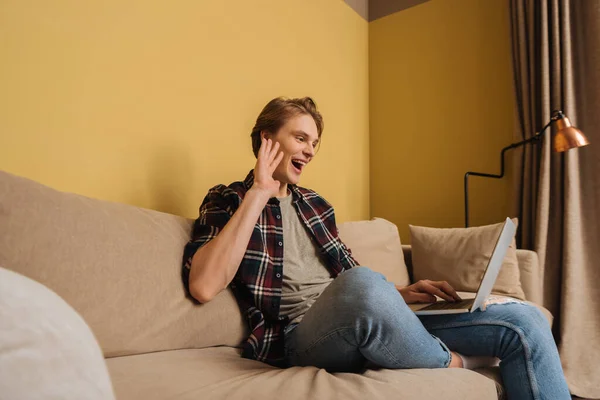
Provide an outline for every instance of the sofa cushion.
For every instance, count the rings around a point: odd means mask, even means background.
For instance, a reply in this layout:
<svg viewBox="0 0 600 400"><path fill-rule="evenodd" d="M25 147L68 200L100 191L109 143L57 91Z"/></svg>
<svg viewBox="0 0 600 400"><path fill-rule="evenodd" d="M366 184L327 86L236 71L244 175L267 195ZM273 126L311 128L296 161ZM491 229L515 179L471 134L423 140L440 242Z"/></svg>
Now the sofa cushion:
<svg viewBox="0 0 600 400"><path fill-rule="evenodd" d="M300 399L326 399L330 398L351 399L426 399L465 400L497 399L495 382L473 371L461 369L366 370L363 374L341 373L332 374L314 367L295 367L287 369L278 369L256 361L240 358L238 350L230 348L212 348L197 350L183 350L114 358L107 361L117 397L121 400L136 399L152 400L173 399L273 399L283 397L287 400Z"/></svg>
<svg viewBox="0 0 600 400"><path fill-rule="evenodd" d="M426 279L439 281L446 280L455 290L462 291L476 292L486 268L503 225L502 223L484 226L467 228L432 228L409 225L411 237L413 273L415 281ZM520 299L525 299L520 280L520 274L516 252L516 246L514 238L504 258L502 266L492 290L494 294L506 295Z"/></svg>
<svg viewBox="0 0 600 400"><path fill-rule="evenodd" d="M382 273L390 281L402 286L410 284L407 268L405 263L399 235L396 225L382 218L374 218L373 220L367 221L356 221L343 223L338 225L340 239L350 248L354 257L362 266L366 266L377 272Z"/></svg>
<svg viewBox="0 0 600 400"><path fill-rule="evenodd" d="M93 330L106 357L182 348L199 348L218 345L238 345L248 334L236 302L230 291L224 291L209 304L199 305L186 296L181 277L181 263L184 245L189 239L192 221L168 214L121 204L91 199L83 196L57 191L35 182L0 171L0 265L20 273L42 283L57 293L79 312Z"/></svg>
<svg viewBox="0 0 600 400"><path fill-rule="evenodd" d="M106 365L100 348L89 328L81 317L61 298L43 285L15 272L0 267L0 399L76 399L105 400L115 399Z"/></svg>

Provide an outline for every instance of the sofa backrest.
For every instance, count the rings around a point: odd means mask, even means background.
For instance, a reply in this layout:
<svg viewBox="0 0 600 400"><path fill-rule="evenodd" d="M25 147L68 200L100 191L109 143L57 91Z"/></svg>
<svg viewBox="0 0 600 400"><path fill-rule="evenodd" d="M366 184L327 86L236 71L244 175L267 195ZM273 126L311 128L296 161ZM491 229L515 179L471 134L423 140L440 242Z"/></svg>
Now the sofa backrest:
<svg viewBox="0 0 600 400"><path fill-rule="evenodd" d="M189 239L193 221L173 215L127 205L92 199L79 195L61 192L32 181L0 171L0 266L27 276L49 287L76 309L90 326L101 346L106 357L111 357L182 348L201 348L221 345L238 346L249 334L231 290L225 290L208 304L199 304L186 296L181 277L182 250ZM397 227L387 220L375 219L370 221L347 222L339 226L340 236L360 263L384 274L389 280L402 285L409 283Z"/></svg>
<svg viewBox="0 0 600 400"><path fill-rule="evenodd" d="M225 291L207 305L200 305L186 297L181 278L181 262L184 245L189 239L192 221L181 217L122 204L96 200L73 194L59 192L35 182L0 171L0 266L25 275L49 287L76 309L90 326L101 346L106 357L126 355L181 348L199 348L220 345L237 346L248 334L236 302L230 291Z"/></svg>

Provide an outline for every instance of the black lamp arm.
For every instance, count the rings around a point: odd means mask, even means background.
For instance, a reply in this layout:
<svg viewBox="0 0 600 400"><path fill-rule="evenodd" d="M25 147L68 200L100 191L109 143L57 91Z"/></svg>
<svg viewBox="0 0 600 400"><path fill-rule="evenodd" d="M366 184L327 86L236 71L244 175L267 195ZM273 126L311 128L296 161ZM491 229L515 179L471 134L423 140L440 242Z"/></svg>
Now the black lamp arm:
<svg viewBox="0 0 600 400"><path fill-rule="evenodd" d="M544 126L540 132L534 136L528 139L509 145L502 149L501 154L501 163L500 174L490 174L470 171L465 173L464 178L465 214L465 227L469 227L469 215L468 186L468 176L477 176L491 178L500 179L504 177L505 169L505 155L506 151L519 147L526 144L540 141L543 133L550 125L555 119L554 116L549 123Z"/></svg>

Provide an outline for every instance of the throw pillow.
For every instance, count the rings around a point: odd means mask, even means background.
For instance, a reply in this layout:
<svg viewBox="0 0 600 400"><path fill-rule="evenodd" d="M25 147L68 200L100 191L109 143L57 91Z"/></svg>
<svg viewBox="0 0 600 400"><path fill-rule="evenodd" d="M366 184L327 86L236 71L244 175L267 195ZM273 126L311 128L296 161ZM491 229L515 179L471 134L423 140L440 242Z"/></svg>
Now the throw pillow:
<svg viewBox="0 0 600 400"><path fill-rule="evenodd" d="M411 237L413 268L413 274L415 281L426 279L439 281L444 279L457 291L476 292L503 225L502 223L484 226L465 228L434 228L409 225ZM520 275L517 258L514 238L505 257L497 279L492 290L494 294L505 295L524 300L525 296L520 281ZM514 224L518 225L518 219L513 219Z"/></svg>
<svg viewBox="0 0 600 400"><path fill-rule="evenodd" d="M391 222L381 218L374 218L374 220L346 222L338 225L340 239L351 251L354 258L363 266L368 267L374 271L381 273L390 281L398 285L405 286L410 284L409 276L405 262L397 226Z"/></svg>
<svg viewBox="0 0 600 400"><path fill-rule="evenodd" d="M55 293L43 285L29 278L0 267L0 399L70 399L111 400L115 398L108 370L100 347L88 325L74 309Z"/></svg>

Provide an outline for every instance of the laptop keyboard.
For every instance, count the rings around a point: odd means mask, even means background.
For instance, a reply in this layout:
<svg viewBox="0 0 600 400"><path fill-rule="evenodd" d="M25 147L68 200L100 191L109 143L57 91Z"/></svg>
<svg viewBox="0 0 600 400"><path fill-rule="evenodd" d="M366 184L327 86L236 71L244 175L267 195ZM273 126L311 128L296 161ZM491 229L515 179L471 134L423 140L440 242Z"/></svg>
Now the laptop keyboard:
<svg viewBox="0 0 600 400"><path fill-rule="evenodd" d="M453 302L441 301L432 304L419 310L419 311L426 310L435 310L458 309L467 309L471 307L475 299L467 299L469 300L464 300L457 302Z"/></svg>

